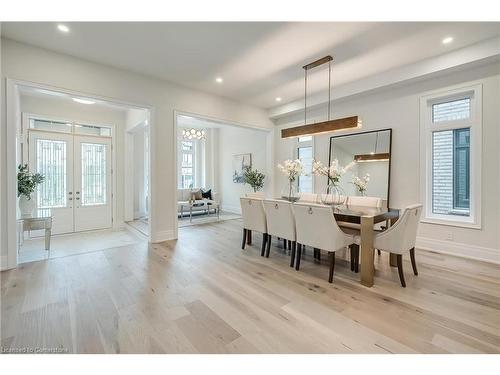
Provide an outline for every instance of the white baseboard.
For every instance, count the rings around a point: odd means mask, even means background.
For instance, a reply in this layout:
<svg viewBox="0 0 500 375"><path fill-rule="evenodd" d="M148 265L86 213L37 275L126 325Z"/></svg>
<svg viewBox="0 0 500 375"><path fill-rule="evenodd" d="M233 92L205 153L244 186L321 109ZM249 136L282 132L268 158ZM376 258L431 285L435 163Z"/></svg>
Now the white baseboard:
<svg viewBox="0 0 500 375"><path fill-rule="evenodd" d="M500 264L500 249L489 248L461 243L434 239L423 237L417 237L416 248L446 254L452 255L464 258L472 259L491 263Z"/></svg>
<svg viewBox="0 0 500 375"><path fill-rule="evenodd" d="M226 205L221 205L221 210L227 212L235 214L241 215L241 208L240 206Z"/></svg>
<svg viewBox="0 0 500 375"><path fill-rule="evenodd" d="M154 233L152 233L151 238L151 242L153 243L157 243L170 240L174 240L177 239L176 234L174 230L167 230L165 231L161 231Z"/></svg>

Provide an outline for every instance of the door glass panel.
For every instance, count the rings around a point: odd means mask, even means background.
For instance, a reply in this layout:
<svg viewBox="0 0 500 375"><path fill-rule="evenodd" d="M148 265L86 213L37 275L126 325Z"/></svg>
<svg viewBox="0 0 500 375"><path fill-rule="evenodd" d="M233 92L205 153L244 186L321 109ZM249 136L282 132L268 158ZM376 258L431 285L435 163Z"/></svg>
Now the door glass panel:
<svg viewBox="0 0 500 375"><path fill-rule="evenodd" d="M81 206L88 206L106 204L106 188L107 190L106 181L106 144L81 143Z"/></svg>
<svg viewBox="0 0 500 375"><path fill-rule="evenodd" d="M54 140L36 139L36 172L42 174L45 178L41 185L37 188L37 207L40 213L47 211L51 208L55 208L66 207L67 185L67 142Z"/></svg>

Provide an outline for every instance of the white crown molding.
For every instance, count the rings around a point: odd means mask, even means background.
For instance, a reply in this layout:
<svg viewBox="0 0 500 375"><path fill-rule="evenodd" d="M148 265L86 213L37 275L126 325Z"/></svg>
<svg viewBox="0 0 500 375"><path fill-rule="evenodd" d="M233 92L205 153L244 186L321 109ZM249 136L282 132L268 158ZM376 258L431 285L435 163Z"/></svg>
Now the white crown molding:
<svg viewBox="0 0 500 375"><path fill-rule="evenodd" d="M464 258L487 262L489 263L500 264L500 249L489 248L473 245L441 240L417 236L416 246L417 250L419 249L431 251L444 254L452 255Z"/></svg>
<svg viewBox="0 0 500 375"><path fill-rule="evenodd" d="M497 61L500 57L500 37L496 37L452 52L431 58L374 75L343 85L334 87L332 91L332 101L378 89L391 85L406 83L434 75L444 74L451 70L463 68L470 68L476 65L481 65L491 61ZM269 118L274 119L303 111L304 105L303 98L268 110ZM327 103L328 97L327 93L308 96L308 109Z"/></svg>

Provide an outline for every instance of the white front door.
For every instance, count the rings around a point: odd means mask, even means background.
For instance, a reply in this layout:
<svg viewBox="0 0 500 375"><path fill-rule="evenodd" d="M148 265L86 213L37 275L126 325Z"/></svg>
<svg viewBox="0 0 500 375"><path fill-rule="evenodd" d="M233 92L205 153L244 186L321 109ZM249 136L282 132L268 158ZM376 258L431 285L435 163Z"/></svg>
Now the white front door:
<svg viewBox="0 0 500 375"><path fill-rule="evenodd" d="M74 211L75 209L74 221L75 231L82 231L107 228L112 227L111 169L111 140L108 138L104 138L89 136L75 136L74 147L74 188L75 192Z"/></svg>
<svg viewBox="0 0 500 375"><path fill-rule="evenodd" d="M111 139L106 137L86 136L38 131L30 131L29 140L29 156L30 170L44 175L44 182L39 186L35 197L39 216L52 215L53 219L52 233L57 234L99 229L110 228L112 224L111 173Z"/></svg>

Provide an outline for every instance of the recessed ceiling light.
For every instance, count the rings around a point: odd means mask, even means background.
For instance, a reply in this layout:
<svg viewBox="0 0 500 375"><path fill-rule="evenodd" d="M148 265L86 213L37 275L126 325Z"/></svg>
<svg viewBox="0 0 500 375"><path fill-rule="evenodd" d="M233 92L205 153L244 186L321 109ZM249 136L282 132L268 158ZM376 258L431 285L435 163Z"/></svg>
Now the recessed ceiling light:
<svg viewBox="0 0 500 375"><path fill-rule="evenodd" d="M78 103L85 104L89 104L87 105L93 104L97 103L96 102L92 100L80 98L72 98L72 100Z"/></svg>
<svg viewBox="0 0 500 375"><path fill-rule="evenodd" d="M219 77L218 77L214 80L218 83L222 83L223 82L223 78Z"/></svg>
<svg viewBox="0 0 500 375"><path fill-rule="evenodd" d="M443 44L448 44L452 42L453 41L453 37L445 37L442 41Z"/></svg>
<svg viewBox="0 0 500 375"><path fill-rule="evenodd" d="M278 102L281 102L282 98L281 97L277 97L274 99Z"/></svg>
<svg viewBox="0 0 500 375"><path fill-rule="evenodd" d="M59 31L66 33L68 33L70 31L68 27L65 25L61 24L60 23L57 27Z"/></svg>

